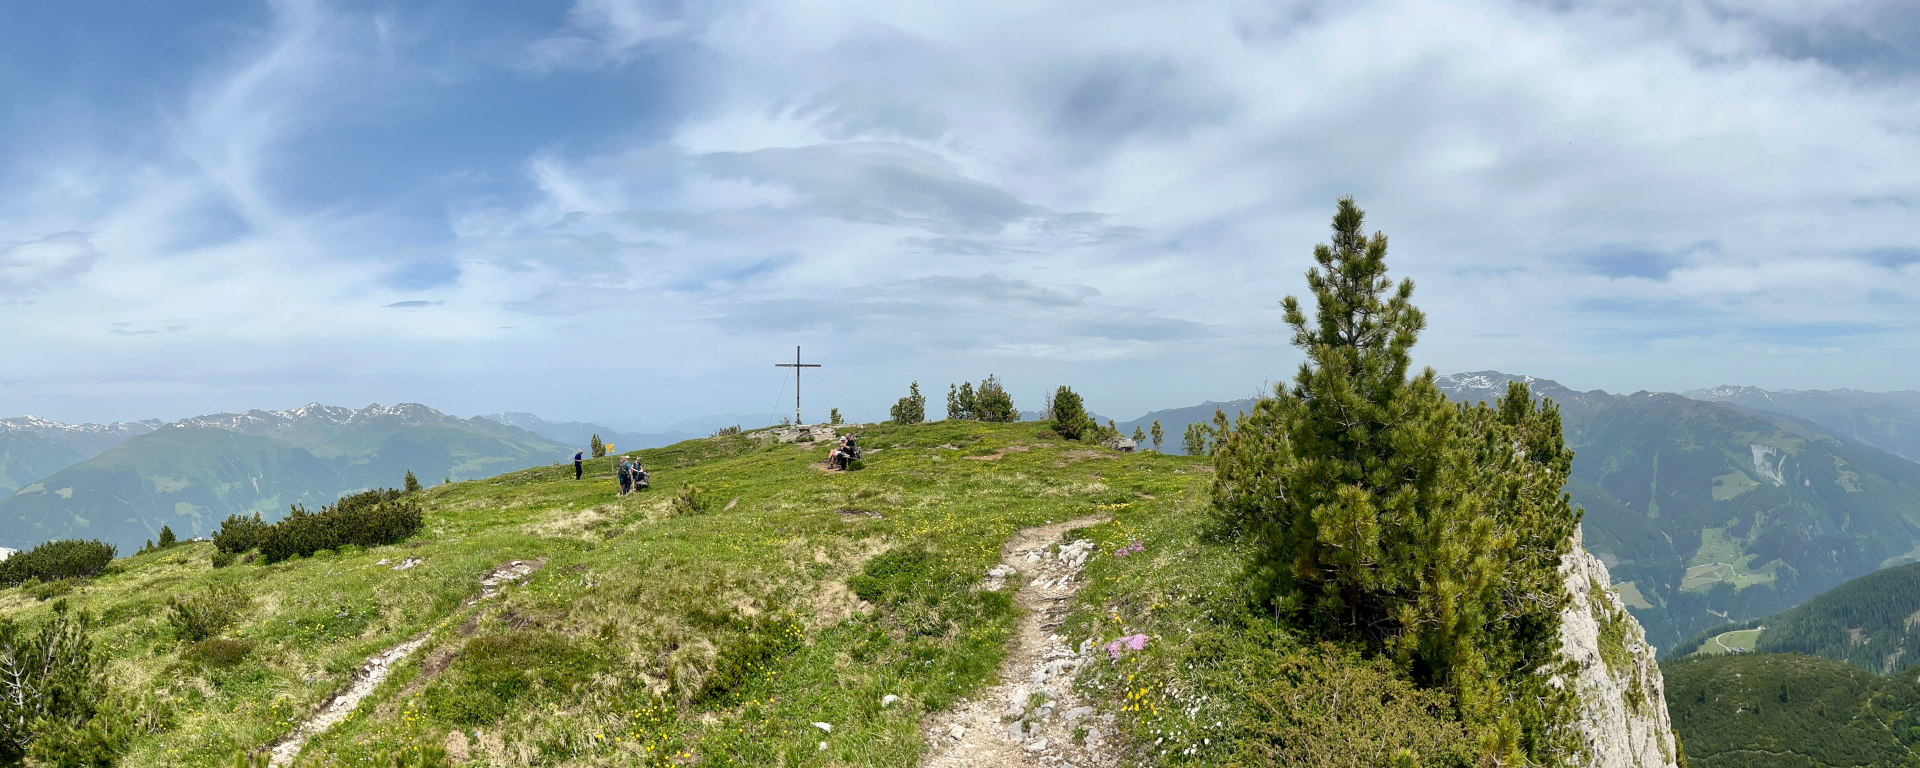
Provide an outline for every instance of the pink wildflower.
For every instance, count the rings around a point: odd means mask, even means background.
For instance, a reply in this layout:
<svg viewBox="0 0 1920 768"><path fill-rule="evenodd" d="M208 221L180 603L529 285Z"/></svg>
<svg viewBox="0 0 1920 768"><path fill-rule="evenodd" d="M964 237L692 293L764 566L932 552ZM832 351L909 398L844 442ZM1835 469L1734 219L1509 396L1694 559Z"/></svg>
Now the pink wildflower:
<svg viewBox="0 0 1920 768"><path fill-rule="evenodd" d="M1109 654L1110 660L1118 660L1123 650L1139 651L1143 649L1149 641L1149 637L1142 633L1119 638L1108 643L1103 646Z"/></svg>

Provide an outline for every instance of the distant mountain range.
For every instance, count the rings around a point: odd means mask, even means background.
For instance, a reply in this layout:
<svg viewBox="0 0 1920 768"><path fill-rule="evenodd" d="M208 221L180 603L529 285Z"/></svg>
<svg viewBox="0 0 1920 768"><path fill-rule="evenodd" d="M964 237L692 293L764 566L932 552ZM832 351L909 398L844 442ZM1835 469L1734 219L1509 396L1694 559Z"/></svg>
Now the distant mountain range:
<svg viewBox="0 0 1920 768"><path fill-rule="evenodd" d="M149 432L163 424L157 420L103 424L69 425L29 416L0 419L0 498L72 464L86 459L131 437Z"/></svg>
<svg viewBox="0 0 1920 768"><path fill-rule="evenodd" d="M1153 411L1133 420L1116 424L1122 434L1130 436L1136 427L1149 434L1155 421L1160 423L1165 437L1161 450L1170 454L1183 454L1182 437L1188 425L1197 422L1210 424L1217 410L1224 411L1229 419L1237 420L1241 414L1251 410L1256 400L1250 398L1225 402L1207 401L1194 406Z"/></svg>
<svg viewBox="0 0 1920 768"><path fill-rule="evenodd" d="M1686 392L1691 399L1726 403L1800 418L1820 425L1834 432L1914 461L1920 461L1920 391L1876 393L1849 389L1800 391L1770 391L1752 387L1723 386Z"/></svg>
<svg viewBox="0 0 1920 768"><path fill-rule="evenodd" d="M1625 598L1655 644L1666 647L1708 626L1776 613L1850 579L1882 567L1920 559L1920 465L1809 420L1735 405L1661 393L1577 392L1547 380L1488 371L1442 377L1439 382L1450 398L1467 402L1497 398L1515 378L1529 382L1535 395L1559 402L1567 442L1576 452L1568 493L1586 512L1586 547L1607 562Z"/></svg>
<svg viewBox="0 0 1920 768"><path fill-rule="evenodd" d="M130 552L168 525L182 538L209 533L228 515L259 512L270 519L284 514L291 503L317 507L353 490L400 485L409 469L424 483L481 477L570 457L574 449L529 431L482 418L460 419L417 404L347 408L314 404L286 411L252 411L195 417L170 424L71 428L37 420L6 434L69 436L68 442L43 444L47 458L21 459L19 476L40 475L0 502L0 545L23 548L54 538L98 538ZM103 443L111 446L44 475L40 469Z"/></svg>
<svg viewBox="0 0 1920 768"><path fill-rule="evenodd" d="M622 432L598 424L574 421L564 422L549 422L531 413L519 412L503 412L479 417L532 432L563 445L577 446L577 450L583 450L589 446L592 437L596 435L619 450L632 450L659 447L710 434L711 430L699 433L687 432L643 433Z"/></svg>

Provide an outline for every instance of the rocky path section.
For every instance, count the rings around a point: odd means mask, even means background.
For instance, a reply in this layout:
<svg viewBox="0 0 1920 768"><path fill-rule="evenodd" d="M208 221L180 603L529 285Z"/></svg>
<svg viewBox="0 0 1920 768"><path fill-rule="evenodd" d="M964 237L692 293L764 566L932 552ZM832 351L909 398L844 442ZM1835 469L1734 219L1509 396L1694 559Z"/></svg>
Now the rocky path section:
<svg viewBox="0 0 1920 768"><path fill-rule="evenodd" d="M434 629L429 629L369 659L353 677L346 688L327 700L325 704L291 733L271 746L270 768L283 768L290 765L311 738L327 731L341 722L390 675L394 668L429 641ZM481 580L482 593L466 601L464 605L470 607L497 595L501 586L523 579L544 564L545 560L527 561L515 560L494 570Z"/></svg>
<svg viewBox="0 0 1920 768"><path fill-rule="evenodd" d="M961 702L953 711L934 719L927 733L928 747L923 765L933 768L985 768L989 766L1060 766L1064 768L1108 768L1121 765L1118 753L1110 744L1113 716L1085 703L1074 688L1075 675L1096 653L1090 640L1075 648L1056 632L1068 611L1068 604L1079 587L1078 576L1087 559L1095 555L1091 539L1062 544L1063 533L1102 522L1105 518L1087 518L1020 530L1002 548L1002 562L989 571L982 589L998 590L1025 577L1013 600L1024 612L1013 646L1000 669L1001 682L977 698Z"/></svg>

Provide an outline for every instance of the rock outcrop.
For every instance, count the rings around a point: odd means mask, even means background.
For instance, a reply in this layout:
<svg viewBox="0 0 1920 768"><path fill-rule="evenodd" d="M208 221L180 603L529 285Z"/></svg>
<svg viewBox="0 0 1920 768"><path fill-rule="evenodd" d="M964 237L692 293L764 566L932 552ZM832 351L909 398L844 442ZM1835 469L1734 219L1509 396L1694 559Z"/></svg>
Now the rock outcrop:
<svg viewBox="0 0 1920 768"><path fill-rule="evenodd" d="M1585 765L1595 768L1671 768L1676 766L1676 745L1665 702L1663 678L1655 659L1655 649L1646 642L1642 629L1612 589L1606 566L1583 548L1581 532L1576 528L1570 553L1563 558L1561 571L1572 599L1562 616L1561 654L1577 666L1574 683L1581 702L1579 725L1590 757Z"/></svg>

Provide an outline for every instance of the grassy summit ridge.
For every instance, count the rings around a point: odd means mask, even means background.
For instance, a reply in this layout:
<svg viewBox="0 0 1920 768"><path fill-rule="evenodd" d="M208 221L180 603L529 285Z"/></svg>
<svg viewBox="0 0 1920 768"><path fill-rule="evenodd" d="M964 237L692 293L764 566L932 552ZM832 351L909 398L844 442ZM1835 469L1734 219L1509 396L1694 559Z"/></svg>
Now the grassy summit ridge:
<svg viewBox="0 0 1920 768"><path fill-rule="evenodd" d="M573 482L570 468L544 467L422 491L426 531L404 544L265 565L210 568L211 545L193 544L125 559L67 599L99 616L95 642L109 651L117 688L161 691L164 728L137 738L122 766L193 766L221 763L276 740L344 684L365 659L425 630L433 637L344 724L309 744L301 764L350 764L390 750L465 752L514 764L615 765L661 755L699 755L704 764L912 765L920 751L919 718L991 680L1013 617L1004 595L973 590L1008 535L1020 527L1107 511L1125 526L1195 516L1206 502L1202 460L1116 452L1045 438L1036 424L943 423L862 430L870 453L861 472L828 475L817 468L826 447L765 445L753 435L698 440L640 453L655 474L652 493L614 499L608 458L589 463L589 481ZM164 619L168 597L200 593L212 585L232 585L252 596L252 606L222 638L246 649L238 660L199 660ZM865 605L845 585L879 554L904 549L925 553L877 606ZM464 608L483 575L511 559L543 561L543 567L499 599ZM0 592L0 612L20 622L44 621L50 605L16 589ZM671 498L687 482L698 487L705 512L678 514ZM886 694L900 695L904 706L879 708ZM831 736L811 727L815 721L835 724Z"/></svg>

